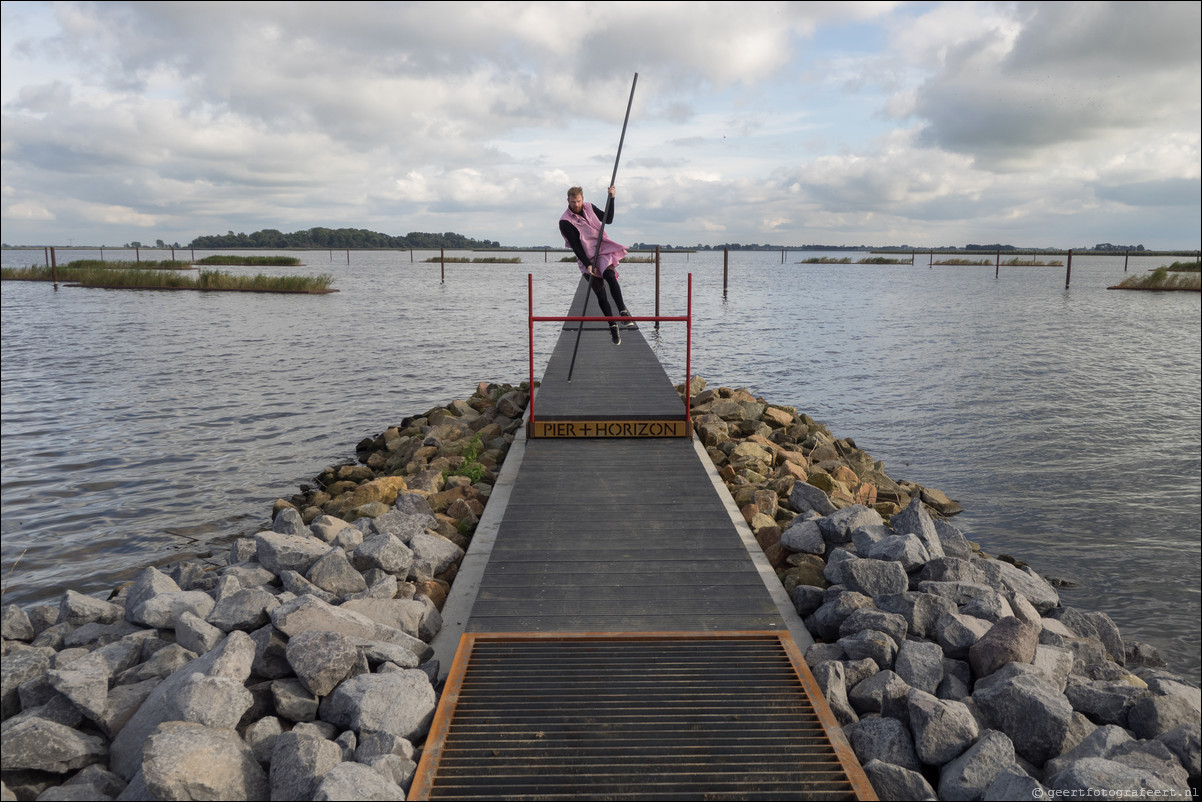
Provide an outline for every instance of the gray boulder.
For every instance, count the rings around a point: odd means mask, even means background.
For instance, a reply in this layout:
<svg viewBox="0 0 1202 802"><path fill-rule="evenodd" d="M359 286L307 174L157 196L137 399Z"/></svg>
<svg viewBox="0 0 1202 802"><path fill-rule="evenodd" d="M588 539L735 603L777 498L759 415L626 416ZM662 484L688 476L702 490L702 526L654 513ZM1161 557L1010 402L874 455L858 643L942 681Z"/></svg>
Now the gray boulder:
<svg viewBox="0 0 1202 802"><path fill-rule="evenodd" d="M414 536L409 545L413 552L414 557L410 573L419 579L429 579L440 575L464 557L464 551L453 542L439 535L424 532Z"/></svg>
<svg viewBox="0 0 1202 802"><path fill-rule="evenodd" d="M816 519L806 519L799 516L791 521L781 534L780 544L792 553L805 553L822 556L826 549L826 544Z"/></svg>
<svg viewBox="0 0 1202 802"><path fill-rule="evenodd" d="M273 802L306 802L313 799L322 777L342 762L342 749L332 741L291 731L280 734L275 740L270 767L270 797Z"/></svg>
<svg viewBox="0 0 1202 802"><path fill-rule="evenodd" d="M867 629L842 638L838 642L848 659L854 661L865 659L872 659L881 670L892 669L898 647L896 641L886 633L875 630Z"/></svg>
<svg viewBox="0 0 1202 802"><path fill-rule="evenodd" d="M268 798L269 790L265 776L251 749L233 729L216 729L193 723L177 722L164 722L155 729L145 743L141 765L142 777L150 798L164 800L222 799L235 800L262 800Z"/></svg>
<svg viewBox="0 0 1202 802"><path fill-rule="evenodd" d="M90 623L111 624L122 619L126 610L118 605L76 592L72 590L66 590L60 600L58 623L79 627Z"/></svg>
<svg viewBox="0 0 1202 802"><path fill-rule="evenodd" d="M988 729L968 750L941 768L938 789L939 799L949 802L965 802L981 799L988 788L1002 773L1014 765L1016 757L1013 743L1005 734Z"/></svg>
<svg viewBox="0 0 1202 802"><path fill-rule="evenodd" d="M872 545L866 550L861 552L864 557L872 559L895 562L901 565L904 570L909 573L917 570L930 560L930 555L926 547L918 536L913 534L889 536Z"/></svg>
<svg viewBox="0 0 1202 802"><path fill-rule="evenodd" d="M877 511L866 506L857 504L835 511L818 520L818 524L828 543L835 544L845 544L853 541L852 535L855 530L866 527L879 527L885 522Z"/></svg>
<svg viewBox="0 0 1202 802"><path fill-rule="evenodd" d="M877 795L884 802L935 802L938 798L924 776L917 771L904 768L898 765L874 758L863 765L864 772Z"/></svg>
<svg viewBox="0 0 1202 802"><path fill-rule="evenodd" d="M900 593L908 589L909 580L905 570L899 563L867 559L849 560L841 565L843 582L849 590L873 597L878 595Z"/></svg>
<svg viewBox="0 0 1202 802"><path fill-rule="evenodd" d="M346 680L321 702L320 713L322 718L344 729L353 729L363 738L382 731L413 741L424 735L434 714L436 698L428 676L420 670L409 669L380 674L362 674Z"/></svg>
<svg viewBox="0 0 1202 802"><path fill-rule="evenodd" d="M277 575L286 570L291 570L303 574L321 557L330 550L331 546L318 538L307 535L300 535L271 532L260 532L255 535L257 560L267 570Z"/></svg>
<svg viewBox="0 0 1202 802"><path fill-rule="evenodd" d="M352 564L358 571L366 571L375 568L404 577L409 573L415 559L413 550L399 539L386 532L382 532L365 538L359 546L355 548L352 554Z"/></svg>
<svg viewBox="0 0 1202 802"><path fill-rule="evenodd" d="M1033 662L1038 642L1038 632L1015 618L1010 617L1002 619L996 623L975 643L970 646L968 656L974 675L978 678L990 675L1007 663L1020 663L1029 664Z"/></svg>
<svg viewBox="0 0 1202 802"><path fill-rule="evenodd" d="M1033 572L1017 568L1009 563L1001 561L990 561L1000 569L1000 581L1006 590L1017 593L1026 598L1041 615L1046 614L1059 605L1059 596L1051 585Z"/></svg>
<svg viewBox="0 0 1202 802"><path fill-rule="evenodd" d="M958 701L941 700L928 693L912 690L909 696L909 721L917 755L924 764L940 766L964 753L975 741L979 734L979 727L972 713L966 705Z"/></svg>
<svg viewBox="0 0 1202 802"><path fill-rule="evenodd" d="M368 586L361 573L353 567L345 552L341 549L332 549L314 563L306 576L309 582L337 597L343 597L366 591Z"/></svg>
<svg viewBox="0 0 1202 802"><path fill-rule="evenodd" d="M104 760L107 754L104 738L96 736L89 736L70 727L49 720L33 717L5 729L3 737L3 748L0 752L0 767L4 772L23 771L35 771L63 774Z"/></svg>
<svg viewBox="0 0 1202 802"><path fill-rule="evenodd" d="M302 516L296 509L289 507L284 507L276 516L273 522L272 531L277 533L308 537L312 536L310 529L304 522Z"/></svg>
<svg viewBox="0 0 1202 802"><path fill-rule="evenodd" d="M828 660L817 664L812 672L819 686L828 705L834 714L840 725L846 725L858 721L859 717L851 706L847 696L847 686L844 665L837 660Z"/></svg>
<svg viewBox="0 0 1202 802"><path fill-rule="evenodd" d="M1055 688L1040 678L1035 669L1013 670L1024 667L1011 663L1007 670L997 672L976 682L972 696L987 726L1005 733L1022 756L1038 767L1064 752L1073 711L1067 699Z"/></svg>
<svg viewBox="0 0 1202 802"><path fill-rule="evenodd" d="M341 633L317 630L309 630L298 633L289 640L286 649L286 658L300 681L310 692L319 697L327 695L353 671L362 656L353 638Z"/></svg>
<svg viewBox="0 0 1202 802"><path fill-rule="evenodd" d="M1047 788L1055 793L1066 796L1107 796L1130 792L1134 789L1152 792L1158 796L1168 796L1179 790L1148 773L1119 762L1102 758L1086 758L1070 764L1064 769L1047 779Z"/></svg>
<svg viewBox="0 0 1202 802"><path fill-rule="evenodd" d="M396 800L404 798L405 792L398 784L386 778L379 772L365 765L351 762L343 762L333 768L320 780L312 798L316 802L337 802L343 800Z"/></svg>
<svg viewBox="0 0 1202 802"><path fill-rule="evenodd" d="M1011 802L1015 800L1033 800L1046 799L1049 795L1047 789L1037 780L1016 765L1008 769L1002 771L986 789L982 798L984 802Z"/></svg>
<svg viewBox="0 0 1202 802"><path fill-rule="evenodd" d="M905 640L899 647L893 669L911 688L934 695L943 679L943 650L938 644L925 641L917 641Z"/></svg>
<svg viewBox="0 0 1202 802"><path fill-rule="evenodd" d="M213 609L215 602L209 594L201 590L181 591L160 593L146 600L132 610L127 610L126 619L132 623L151 628L160 628L167 629L174 628L181 615L186 612L202 618L206 617Z"/></svg>
<svg viewBox="0 0 1202 802"><path fill-rule="evenodd" d="M1152 693L1136 701L1129 710L1128 717L1129 726L1138 737L1148 739L1155 738L1182 725L1190 725L1197 728L1202 721L1202 690L1171 680L1152 679L1148 684Z"/></svg>
<svg viewBox="0 0 1202 802"><path fill-rule="evenodd" d="M987 621L956 613L943 615L936 624L935 636L937 641L947 656L957 659L967 658L973 645L989 631L991 624Z"/></svg>
<svg viewBox="0 0 1202 802"><path fill-rule="evenodd" d="M180 616L175 625L176 643L188 650L197 654L204 654L217 646L225 638L225 633L192 612L185 611Z"/></svg>
<svg viewBox="0 0 1202 802"><path fill-rule="evenodd" d="M876 760L902 767L911 771L921 771L921 767L910 733L905 724L895 718L872 716L863 718L858 722L844 727L844 732L861 764Z"/></svg>
<svg viewBox="0 0 1202 802"><path fill-rule="evenodd" d="M224 632L249 631L263 627L270 619L270 614L280 603L276 597L263 587L256 586L239 590L220 599L206 618L207 622Z"/></svg>
<svg viewBox="0 0 1202 802"><path fill-rule="evenodd" d="M27 642L32 640L37 634L27 613L19 605L4 605L0 610L0 636L4 640L22 641Z"/></svg>
<svg viewBox="0 0 1202 802"><path fill-rule="evenodd" d="M829 515L837 511L824 491L805 482L796 482L791 491L788 501L789 507L800 514L811 510L823 516Z"/></svg>
<svg viewBox="0 0 1202 802"><path fill-rule="evenodd" d="M908 696L911 688L891 670L883 670L856 684L847 695L853 708L862 718L871 714L908 721Z"/></svg>
<svg viewBox="0 0 1202 802"><path fill-rule="evenodd" d="M291 637L303 631L316 630L339 632L350 637L393 644L409 650L422 662L433 656L433 650L428 644L395 628L384 625L352 610L332 606L311 597L298 597L279 606L272 612L272 622L276 629Z"/></svg>

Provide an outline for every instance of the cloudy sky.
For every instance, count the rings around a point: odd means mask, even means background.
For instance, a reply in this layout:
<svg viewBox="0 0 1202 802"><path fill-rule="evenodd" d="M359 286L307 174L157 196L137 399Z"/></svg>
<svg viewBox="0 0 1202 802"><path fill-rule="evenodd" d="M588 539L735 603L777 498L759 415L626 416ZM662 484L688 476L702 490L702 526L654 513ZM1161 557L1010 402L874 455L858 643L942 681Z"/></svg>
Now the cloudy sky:
<svg viewBox="0 0 1202 802"><path fill-rule="evenodd" d="M450 231L511 246L562 245L555 231L567 186L579 184L599 203L610 180L634 75L639 75L618 173L619 216L610 230L619 241L685 245L738 243L932 246L994 243L1069 248L1108 242L1168 249L1199 248L1202 215L1200 2L989 3L952 2L592 3L3 2L2 215L4 243L28 245L178 241L215 233L353 226L391 234Z"/></svg>

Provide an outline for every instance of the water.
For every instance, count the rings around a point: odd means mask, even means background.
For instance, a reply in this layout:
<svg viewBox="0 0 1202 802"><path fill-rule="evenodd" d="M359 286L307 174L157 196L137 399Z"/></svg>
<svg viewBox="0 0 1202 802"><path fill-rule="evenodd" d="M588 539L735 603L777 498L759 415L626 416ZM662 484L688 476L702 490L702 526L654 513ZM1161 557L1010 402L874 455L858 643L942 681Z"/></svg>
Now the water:
<svg viewBox="0 0 1202 802"><path fill-rule="evenodd" d="M801 265L796 254L732 252L725 298L721 252L663 257L661 314L683 314L688 274L693 273L693 372L717 386L747 387L771 402L795 405L884 462L889 475L943 490L967 509L954 522L990 553L1009 553L1040 572L1080 584L1061 593L1064 604L1109 613L1127 638L1150 642L1185 676L1198 681L1202 504L1202 332L1199 294L1107 291L1124 276L1122 257L1075 257L1069 290L1061 267L972 267L908 266ZM528 378L527 275L533 273L536 314L563 315L575 289L576 269L537 252L521 254L522 265L446 265L446 281L422 252L333 252L302 253L306 266L248 272L333 273L338 294L319 296L89 290L5 281L2 294L3 568L7 604L53 600L65 588L105 592L151 562L169 560L264 526L274 499L291 495L327 465L352 459L356 443L411 415L471 394L479 381L518 382ZM664 323L659 332L643 327L675 383L685 375L685 332L682 324ZM653 313L653 266L630 263L622 269L624 293L635 314ZM540 377L558 333L555 324L537 324L534 369ZM5 266L41 262L41 252L5 251ZM1145 271L1168 260L1132 257L1130 272Z"/></svg>

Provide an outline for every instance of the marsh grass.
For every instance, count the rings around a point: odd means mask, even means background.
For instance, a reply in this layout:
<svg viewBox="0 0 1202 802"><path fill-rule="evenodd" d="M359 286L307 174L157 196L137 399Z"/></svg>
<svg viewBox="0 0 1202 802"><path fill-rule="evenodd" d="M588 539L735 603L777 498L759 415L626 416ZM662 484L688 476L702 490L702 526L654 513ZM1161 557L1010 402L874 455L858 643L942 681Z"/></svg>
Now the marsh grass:
<svg viewBox="0 0 1202 802"><path fill-rule="evenodd" d="M851 260L850 257L839 258L825 257L814 257L802 260L801 259L800 264L851 264Z"/></svg>
<svg viewBox="0 0 1202 802"><path fill-rule="evenodd" d="M1175 272L1202 272L1202 261L1194 261L1192 262L1176 262L1164 267L1165 270Z"/></svg>
<svg viewBox="0 0 1202 802"><path fill-rule="evenodd" d="M176 289L262 292L331 293L332 275L326 274L315 276L268 276L261 274L250 276L237 276L214 270L202 270L197 274L169 270L143 269L118 269L94 267L85 269L65 267L57 269L58 282L94 288L133 289ZM48 281L53 279L50 267L35 266L27 268L6 268L0 271L0 278L7 280Z"/></svg>
<svg viewBox="0 0 1202 802"><path fill-rule="evenodd" d="M521 264L521 257L511 257L501 258L497 257L483 258L448 257L447 258L432 257L424 260L427 263L478 264Z"/></svg>
<svg viewBox="0 0 1202 802"><path fill-rule="evenodd" d="M279 256L251 256L229 255L212 255L196 261L196 265L213 266L298 266L302 264L301 260L295 257Z"/></svg>
<svg viewBox="0 0 1202 802"><path fill-rule="evenodd" d="M1062 260L1055 260L1047 262L1037 261L1033 258L1026 260L1017 257L1000 263L1003 265L1010 266L1063 266Z"/></svg>
<svg viewBox="0 0 1202 802"><path fill-rule="evenodd" d="M1192 270L1187 267L1174 270L1171 266L1158 268L1148 273L1130 276L1118 284L1108 289L1176 291L1202 291L1202 272L1198 272L1196 268Z"/></svg>
<svg viewBox="0 0 1202 802"><path fill-rule="evenodd" d="M884 257L869 257L859 261L858 264L894 265L895 264L912 264L913 259L896 259Z"/></svg>
<svg viewBox="0 0 1202 802"><path fill-rule="evenodd" d="M179 260L145 261L138 262L128 261L75 260L68 263L62 267L77 269L102 269L123 270L127 269L144 270L190 270L195 269L190 262Z"/></svg>
<svg viewBox="0 0 1202 802"><path fill-rule="evenodd" d="M993 263L986 259L977 260L961 259L949 259L947 260L933 262L933 264L938 265L963 266L970 266L989 265Z"/></svg>

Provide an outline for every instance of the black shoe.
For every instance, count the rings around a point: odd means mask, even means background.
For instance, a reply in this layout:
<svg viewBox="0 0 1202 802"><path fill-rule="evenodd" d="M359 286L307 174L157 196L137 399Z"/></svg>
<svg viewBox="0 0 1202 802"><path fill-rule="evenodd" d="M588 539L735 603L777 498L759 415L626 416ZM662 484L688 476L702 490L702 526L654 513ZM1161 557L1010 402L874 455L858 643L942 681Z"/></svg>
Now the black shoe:
<svg viewBox="0 0 1202 802"><path fill-rule="evenodd" d="M623 323L623 326L628 329L637 329L637 324L632 320ZM632 317L631 313L627 309L623 309L619 311L620 316L625 317Z"/></svg>
<svg viewBox="0 0 1202 802"><path fill-rule="evenodd" d="M616 324L611 324L610 328L611 330L611 338L614 345L620 345L621 341L619 330Z"/></svg>

